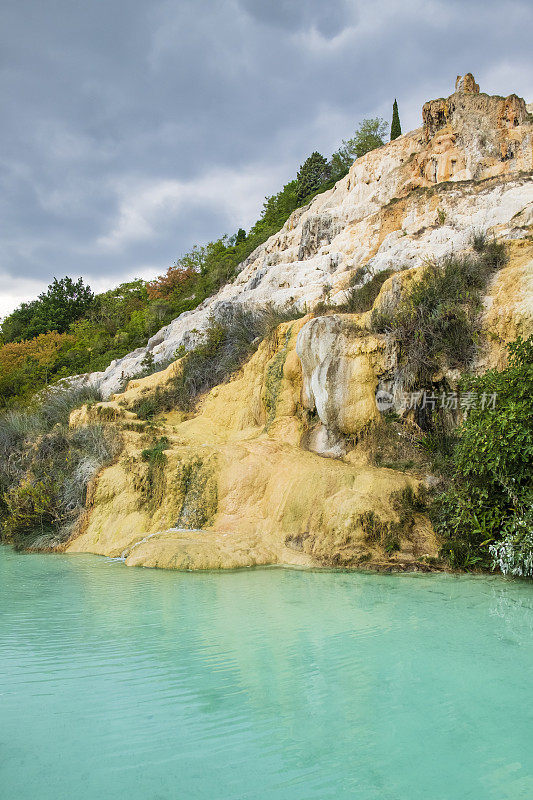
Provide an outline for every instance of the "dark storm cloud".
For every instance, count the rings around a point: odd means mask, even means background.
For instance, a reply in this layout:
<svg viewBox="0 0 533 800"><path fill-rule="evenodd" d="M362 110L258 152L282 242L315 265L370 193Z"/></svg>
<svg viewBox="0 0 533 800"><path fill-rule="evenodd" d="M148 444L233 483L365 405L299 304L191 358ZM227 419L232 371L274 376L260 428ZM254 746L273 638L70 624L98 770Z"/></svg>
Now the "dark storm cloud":
<svg viewBox="0 0 533 800"><path fill-rule="evenodd" d="M2 119L0 130L1 225L0 276L0 314L45 287L53 275L82 274L96 287L111 285L130 276L160 271L193 244L252 223L264 198L292 176L300 163L313 148L329 154L364 116L389 115L392 98L398 98L404 131L420 124L420 106L425 99L451 92L455 75L472 69L485 91L533 95L530 43L533 13L528 1L503 4L494 0L461 3L450 0L376 0L372 4L348 0L178 0L171 2L103 0L4 0L0 11Z"/></svg>

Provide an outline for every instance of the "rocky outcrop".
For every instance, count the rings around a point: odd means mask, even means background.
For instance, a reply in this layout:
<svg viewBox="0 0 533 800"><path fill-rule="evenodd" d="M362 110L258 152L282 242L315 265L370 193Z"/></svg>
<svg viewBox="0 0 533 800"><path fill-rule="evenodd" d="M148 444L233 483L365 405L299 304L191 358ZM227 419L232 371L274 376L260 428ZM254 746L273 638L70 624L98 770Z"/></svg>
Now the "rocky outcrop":
<svg viewBox="0 0 533 800"><path fill-rule="evenodd" d="M513 94L505 98L479 93L479 87L470 73L457 79L455 92L447 98L430 101L423 106L424 137L430 151L423 160L426 177L433 178L434 182L451 179L460 180L507 174L511 171L530 170L533 144L531 118L524 100ZM508 162L513 162L510 170Z"/></svg>
<svg viewBox="0 0 533 800"><path fill-rule="evenodd" d="M282 229L248 257L234 282L227 285L193 311L186 312L151 338L146 346L114 362L103 372L85 376L85 380L98 384L107 396L117 391L128 377L140 372L147 353L158 363L171 358L178 348L195 346L212 315L217 315L228 303L259 307L269 303L280 306L295 305L303 310L313 308L326 294L335 302L342 302L351 271L363 265L375 273L388 268L417 267L428 257L439 256L452 249L459 251L468 246L473 229L514 237L519 236L527 209L533 207L533 120L523 101L512 94L508 99L476 93L472 78L465 75L450 98L428 102L423 109L424 126L356 160L347 175L330 190L318 195L309 205L294 212Z"/></svg>
<svg viewBox="0 0 533 800"><path fill-rule="evenodd" d="M94 552L123 558L127 564L195 569L275 564L412 569L433 568L440 547L426 515L414 510L412 499L433 481L422 458L407 469L405 455L419 429L408 414L399 428L384 423L381 393L392 399L390 409L403 414L398 356L387 335L371 332L371 311L360 314L332 313L320 316L306 313L327 295L332 303L343 303L353 270L363 267L362 282L386 269L392 270L374 303L374 311L393 313L411 283L419 279L424 260L471 248L473 231L505 240L510 261L492 277L482 308L476 370L503 366L508 341L533 333L533 123L521 99L483 96L471 74L458 78L454 95L424 105L424 126L357 160L343 180L291 215L284 227L246 259L236 280L192 312L187 312L157 334L146 346L86 379L99 384L110 400L72 413L71 425L84 425L91 419L120 426L126 446L119 462L104 470L93 486L82 533L69 543L69 552ZM171 356L179 345L193 346L212 317L232 303L261 308L267 303L300 307L302 317L279 327L236 375L201 398L195 413L169 412L148 426L131 412L132 404L166 386L183 368L179 359L157 374L131 381L124 392L113 395L125 377L138 369L148 351L156 363ZM164 455L153 461L145 455L156 439L164 444ZM450 384L460 375L444 375Z"/></svg>
<svg viewBox="0 0 533 800"><path fill-rule="evenodd" d="M174 413L158 420L155 434L138 422L136 427L128 417L123 420L124 451L118 463L104 470L93 488L84 532L70 543L67 552L91 552L122 558L126 564L186 569L229 568L269 564L288 564L304 566L358 566L401 569L428 569L438 553L438 542L424 514L406 513L400 500L407 489L417 493L421 478L371 466L353 451L340 458L323 458L303 446L313 422L302 405L303 371L295 348L308 322L306 318L281 326L274 342L264 342L248 364L231 381L208 392L193 417ZM166 437L163 463L153 464L142 456L155 437ZM331 417L324 417L332 424L359 425L365 415L353 406L353 423L340 417L334 402L325 402ZM139 386L133 386L113 402L120 409L138 396ZM87 421L87 413L100 420L99 405L72 415L72 425ZM356 385L359 375L349 359L350 336L346 334L345 366ZM318 330L300 340L298 347L317 347L321 350ZM366 416L375 416L375 401L367 394ZM283 369L271 371L282 355Z"/></svg>
<svg viewBox="0 0 533 800"><path fill-rule="evenodd" d="M379 417L375 399L377 376L384 370L385 344L382 339L369 335L359 328L355 319L345 314L313 318L303 327L298 336L296 348L302 367L302 402L305 409L317 413L320 423L307 437L308 448L323 455L339 456L345 454L345 443L343 435L356 435Z"/></svg>

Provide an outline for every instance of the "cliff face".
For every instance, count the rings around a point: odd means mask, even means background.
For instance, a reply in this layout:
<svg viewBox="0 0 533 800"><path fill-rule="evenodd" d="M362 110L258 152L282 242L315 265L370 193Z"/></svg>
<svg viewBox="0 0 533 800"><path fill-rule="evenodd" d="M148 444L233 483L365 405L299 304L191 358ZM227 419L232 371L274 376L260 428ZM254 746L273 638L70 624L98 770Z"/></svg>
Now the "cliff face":
<svg viewBox="0 0 533 800"><path fill-rule="evenodd" d="M120 461L103 472L91 490L87 515L79 535L68 549L125 557L126 563L185 568L231 567L273 563L383 566L428 568L438 554L438 543L427 519L418 509L416 495L431 479L423 462L408 474L397 459L397 441L365 435L383 421L375 393L384 390L397 401L397 356L387 336L370 332L370 313L317 316L306 313L327 295L330 303L342 302L354 271L363 265L371 276L388 269L394 272L384 283L373 308L391 310L418 275L424 260L470 249L473 233L482 231L508 243L509 263L494 275L485 298L477 369L503 365L506 342L533 330L533 121L523 101L515 96L504 98L483 96L469 74L459 80L451 97L424 105L424 126L357 160L346 177L289 218L285 226L247 259L235 281L194 311L183 314L140 349L87 380L98 383L109 397L125 377L139 370L147 351L157 362L198 341L212 316L229 304L297 306L302 318L282 325L235 377L204 395L194 415L173 412L158 420L157 437L166 437L165 456L154 465L141 456L155 435L127 409L133 401L161 387L181 369L179 360L162 373L130 382L125 392L100 405L73 413L72 425L80 425L90 417L112 420L123 432L126 447ZM391 436L406 436L405 452L410 446L405 427ZM446 375L451 386L458 375Z"/></svg>
<svg viewBox="0 0 533 800"><path fill-rule="evenodd" d="M533 200L533 119L520 97L502 98L464 91L472 86L466 79L448 99L428 102L423 109L424 126L356 160L347 176L330 190L316 197L311 204L294 212L282 229L249 256L235 281L191 312L186 312L151 338L146 346L115 362L104 373L93 373L88 380L98 384L107 396L118 390L126 377L139 372L146 353L151 353L156 363L171 357L179 346L192 347L216 310L229 303L260 307L270 302L280 306L295 304L303 310L312 308L327 292L333 301L342 301L350 275L357 267L365 265L371 271L420 265L425 258L467 248L473 229L516 237L525 229Z"/></svg>
<svg viewBox="0 0 533 800"><path fill-rule="evenodd" d="M421 480L393 470L371 467L361 452L352 452L343 459L322 458L305 447L305 436L325 428L320 421L308 417L302 405L302 372L295 348L309 321L306 317L293 323L282 324L271 341L264 342L239 375L205 395L196 414L190 417L174 412L159 421L157 436L166 436L165 464L153 466L142 459L142 451L152 440L148 429L135 421L124 405L166 379L159 374L133 383L125 393L109 403L73 413L71 424L80 425L90 416L96 419L115 416L115 424L122 428L126 446L118 463L104 470L91 492L88 517L83 533L70 543L69 552L93 552L124 558L128 565L137 565L197 569L275 564L382 567L391 561L398 569L426 564L438 553L435 537L423 514L405 512L401 505L402 493L411 488L416 493ZM355 385L360 376L353 370Z"/></svg>

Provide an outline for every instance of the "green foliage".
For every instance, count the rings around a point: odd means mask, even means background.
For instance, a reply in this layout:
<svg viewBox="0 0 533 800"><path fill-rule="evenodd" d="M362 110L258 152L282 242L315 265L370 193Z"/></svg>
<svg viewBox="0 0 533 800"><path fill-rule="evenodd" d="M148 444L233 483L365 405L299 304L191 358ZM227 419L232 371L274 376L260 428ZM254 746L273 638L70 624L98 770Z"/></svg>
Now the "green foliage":
<svg viewBox="0 0 533 800"><path fill-rule="evenodd" d="M315 150L306 160L300 168L297 174L297 180L298 184L297 193L297 200L301 202L310 195L319 189L331 176L331 171L327 159Z"/></svg>
<svg viewBox="0 0 533 800"><path fill-rule="evenodd" d="M481 255L459 257L452 254L440 260L428 262L420 280L414 283L395 309L389 311L375 311L372 316L372 327L375 332L389 334L395 342L399 356L399 369L405 388L430 385L434 374L444 367L463 368L467 365L474 353L482 295L489 277L495 269L503 266L507 258L504 246L496 241L487 243Z"/></svg>
<svg viewBox="0 0 533 800"><path fill-rule="evenodd" d="M284 346L272 359L267 368L266 373L264 396L264 403L267 414L266 428L268 428L275 419L279 389L281 385L284 367L286 361L288 344L290 339L292 326L286 331Z"/></svg>
<svg viewBox="0 0 533 800"><path fill-rule="evenodd" d="M270 335L281 322L296 318L300 312L281 312L268 307L260 311L246 311L239 307L230 307L217 319L212 319L210 327L204 333L200 344L184 356L181 371L161 390L158 386L154 393L137 401L131 408L141 419L148 419L161 412L176 409L187 411L192 410L199 395L207 391L214 386L224 382L249 358L263 339Z"/></svg>
<svg viewBox="0 0 533 800"><path fill-rule="evenodd" d="M332 174L337 180L344 176L348 171L354 160L383 145L386 132L387 124L383 119L377 117L363 120L352 138L346 140L342 140L342 145L333 155L331 161L331 168Z"/></svg>
<svg viewBox="0 0 533 800"><path fill-rule="evenodd" d="M421 513L427 510L427 492L423 484L420 484L415 491L411 485L406 485L403 489L393 493L391 497L392 501L393 507L399 514L402 520L414 513Z"/></svg>
<svg viewBox="0 0 533 800"><path fill-rule="evenodd" d="M425 511L427 507L426 498L426 492L423 486L419 486L416 491L408 484L404 489L393 492L390 498L392 507L398 518L395 522L394 520L382 524L381 537L381 543L386 552L391 553L400 549L401 539L411 537L416 514Z"/></svg>
<svg viewBox="0 0 533 800"><path fill-rule="evenodd" d="M480 377L470 379L462 389L475 392L481 401L473 405L459 431L459 438L452 455L453 479L449 488L437 498L433 514L437 529L444 538L443 551L454 567L490 566L491 560L505 572L532 575L533 545L531 538L532 479L531 466L533 459L533 336L525 341L519 339L509 346L509 365L502 371L490 370ZM496 407L482 400L496 395Z"/></svg>
<svg viewBox="0 0 533 800"><path fill-rule="evenodd" d="M487 236L486 232L482 229L476 230L472 233L471 242L472 248L477 254L482 253L485 249L487 245Z"/></svg>
<svg viewBox="0 0 533 800"><path fill-rule="evenodd" d="M3 536L10 542L17 533L31 531L37 529L41 531L50 530L57 521L57 508L58 504L57 495L58 488L57 483L50 476L41 480L32 480L24 477L18 484L11 485L4 495L4 502L6 511L3 527Z"/></svg>
<svg viewBox="0 0 533 800"><path fill-rule="evenodd" d="M359 517L359 521L364 535L368 540L381 546L389 554L400 549L400 527L397 523L391 522L383 522L379 516L374 511L368 511L362 513Z"/></svg>
<svg viewBox="0 0 533 800"><path fill-rule="evenodd" d="M365 283L362 286L352 285L346 293L346 301L342 308L350 313L361 313L371 309L377 297L384 282L393 274L393 270L388 269L374 275ZM356 273L353 280L360 281L360 276Z"/></svg>
<svg viewBox="0 0 533 800"><path fill-rule="evenodd" d="M3 342L21 342L52 331L59 333L65 333L71 324L88 312L94 302L94 296L90 288L84 285L82 278L75 282L69 276L58 281L55 277L45 293L41 293L37 299L29 303L24 303L4 320L1 327Z"/></svg>
<svg viewBox="0 0 533 800"><path fill-rule="evenodd" d="M517 511L507 524L504 538L500 541L493 545L489 545L489 550L493 559L492 569L499 568L503 574L521 577L533 577L533 492L529 492L523 504L517 507Z"/></svg>
<svg viewBox="0 0 533 800"><path fill-rule="evenodd" d="M189 460L178 462L176 473L174 477L174 488L180 507L175 527L189 529L200 529L208 524L216 513L218 504L218 489L213 458L202 459L194 457Z"/></svg>
<svg viewBox="0 0 533 800"><path fill-rule="evenodd" d="M167 437L163 436L156 440L153 447L142 450L141 456L142 460L152 464L159 463L165 463L167 459L164 452L169 446L169 441Z"/></svg>
<svg viewBox="0 0 533 800"><path fill-rule="evenodd" d="M420 486L416 491L408 484L404 489L392 493L390 498L392 507L396 514L398 519L385 522L373 511L364 512L358 517L364 534L367 539L382 546L385 551L389 554L400 549L401 537L410 538L414 522L414 514L425 511L427 507L425 490Z"/></svg>
<svg viewBox="0 0 533 800"><path fill-rule="evenodd" d="M98 399L98 394L88 389L56 389L41 400L41 404L23 411L8 411L0 415L0 538L23 545L54 546L67 539L84 508L88 483L103 465L109 462L118 451L120 444L115 433L101 425L92 425L78 429L69 429L68 421L71 410L89 401Z"/></svg>
<svg viewBox="0 0 533 800"><path fill-rule="evenodd" d="M399 115L397 101L395 98L393 105L393 109L391 126L390 137L390 141L392 141L399 137L402 133Z"/></svg>

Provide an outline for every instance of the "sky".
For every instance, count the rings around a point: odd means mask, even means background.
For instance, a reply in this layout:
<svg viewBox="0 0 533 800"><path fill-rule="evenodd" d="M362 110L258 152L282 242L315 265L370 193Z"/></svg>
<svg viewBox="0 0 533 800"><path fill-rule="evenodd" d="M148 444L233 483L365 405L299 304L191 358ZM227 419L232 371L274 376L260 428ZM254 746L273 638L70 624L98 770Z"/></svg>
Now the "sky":
<svg viewBox="0 0 533 800"><path fill-rule="evenodd" d="M193 245L248 227L257 219L265 196L280 190L314 149L329 156L364 118L379 115L390 121L392 101L397 98L404 132L420 126L423 101L452 93L456 76L472 70L483 92L505 95L515 92L533 101L533 64L531 42L533 3L525 0L242 0L1 0L0 19L0 317L45 289L53 277L81 276L98 292L135 277L151 278L163 272Z"/></svg>

